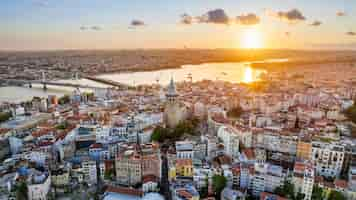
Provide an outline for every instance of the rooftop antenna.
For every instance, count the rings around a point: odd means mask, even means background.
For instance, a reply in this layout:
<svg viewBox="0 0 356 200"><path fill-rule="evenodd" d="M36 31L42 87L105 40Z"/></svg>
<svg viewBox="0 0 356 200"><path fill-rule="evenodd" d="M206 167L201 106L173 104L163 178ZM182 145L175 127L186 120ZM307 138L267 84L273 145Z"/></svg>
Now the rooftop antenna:
<svg viewBox="0 0 356 200"><path fill-rule="evenodd" d="M42 71L42 81L43 83L47 80L46 79L45 71Z"/></svg>
<svg viewBox="0 0 356 200"><path fill-rule="evenodd" d="M158 76L157 78L156 76L156 83L159 84L159 80L160 81Z"/></svg>
<svg viewBox="0 0 356 200"><path fill-rule="evenodd" d="M193 79L192 74L193 73L188 73L187 77L190 82L192 82L192 77Z"/></svg>

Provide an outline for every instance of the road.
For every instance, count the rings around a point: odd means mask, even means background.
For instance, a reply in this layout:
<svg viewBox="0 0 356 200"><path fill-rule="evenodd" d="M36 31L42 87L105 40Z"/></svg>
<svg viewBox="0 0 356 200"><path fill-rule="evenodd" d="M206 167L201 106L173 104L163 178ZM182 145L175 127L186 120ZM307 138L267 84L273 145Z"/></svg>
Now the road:
<svg viewBox="0 0 356 200"><path fill-rule="evenodd" d="M171 200L171 194L169 189L168 172L168 161L167 156L165 151L163 154L162 152L162 171L161 184L161 188L160 186L161 192L162 196L163 194L166 200Z"/></svg>

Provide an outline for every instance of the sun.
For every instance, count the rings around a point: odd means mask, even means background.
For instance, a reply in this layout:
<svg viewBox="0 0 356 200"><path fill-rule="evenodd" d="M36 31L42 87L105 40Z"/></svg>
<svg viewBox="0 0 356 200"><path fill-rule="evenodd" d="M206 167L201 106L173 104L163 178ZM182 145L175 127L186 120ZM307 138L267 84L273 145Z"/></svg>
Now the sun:
<svg viewBox="0 0 356 200"><path fill-rule="evenodd" d="M260 31L256 29L250 28L252 29L248 29L244 30L242 37L242 46L243 48L252 49L262 48L262 41Z"/></svg>

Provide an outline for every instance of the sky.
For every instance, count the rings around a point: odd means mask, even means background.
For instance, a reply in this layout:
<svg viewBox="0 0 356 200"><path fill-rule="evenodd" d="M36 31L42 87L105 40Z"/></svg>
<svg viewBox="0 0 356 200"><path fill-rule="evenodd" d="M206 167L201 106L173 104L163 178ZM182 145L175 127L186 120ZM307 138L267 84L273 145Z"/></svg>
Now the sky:
<svg viewBox="0 0 356 200"><path fill-rule="evenodd" d="M68 49L141 49L164 48L275 48L302 49L356 49L356 0L0 0L0 50L45 50Z"/></svg>

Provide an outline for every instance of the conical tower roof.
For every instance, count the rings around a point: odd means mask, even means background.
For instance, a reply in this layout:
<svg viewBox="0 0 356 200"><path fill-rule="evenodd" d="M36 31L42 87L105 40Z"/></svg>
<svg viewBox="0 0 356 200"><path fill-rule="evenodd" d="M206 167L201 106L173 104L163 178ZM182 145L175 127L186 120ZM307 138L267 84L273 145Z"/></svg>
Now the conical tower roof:
<svg viewBox="0 0 356 200"><path fill-rule="evenodd" d="M165 95L170 96L176 96L178 95L176 89L175 84L173 78L173 76L170 81L170 85L169 83L167 90L167 94Z"/></svg>

